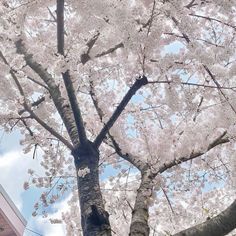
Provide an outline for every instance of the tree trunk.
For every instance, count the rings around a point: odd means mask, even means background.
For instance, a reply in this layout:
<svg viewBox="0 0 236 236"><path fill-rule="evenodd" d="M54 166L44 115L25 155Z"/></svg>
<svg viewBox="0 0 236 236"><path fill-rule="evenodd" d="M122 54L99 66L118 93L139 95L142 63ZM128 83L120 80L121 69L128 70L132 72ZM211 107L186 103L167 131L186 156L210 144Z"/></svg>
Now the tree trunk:
<svg viewBox="0 0 236 236"><path fill-rule="evenodd" d="M77 179L79 196L81 213L81 222L84 236L111 236L111 230L109 220L109 214L105 210L99 183L99 170L98 166L99 162L99 153L92 143L88 141L86 145L81 145L72 153L75 160L75 164L77 172ZM82 176L78 175L78 171L85 169L83 168L88 168L90 172Z"/></svg>
<svg viewBox="0 0 236 236"><path fill-rule="evenodd" d="M151 175L148 170L147 172L142 174L142 177L140 185L138 191L137 189L137 194L134 208L132 214L132 219L130 228L130 232L129 236L148 236L150 231L150 229L148 224L149 212L148 214L149 206L149 200L152 194L152 189L151 185L152 179L152 175Z"/></svg>

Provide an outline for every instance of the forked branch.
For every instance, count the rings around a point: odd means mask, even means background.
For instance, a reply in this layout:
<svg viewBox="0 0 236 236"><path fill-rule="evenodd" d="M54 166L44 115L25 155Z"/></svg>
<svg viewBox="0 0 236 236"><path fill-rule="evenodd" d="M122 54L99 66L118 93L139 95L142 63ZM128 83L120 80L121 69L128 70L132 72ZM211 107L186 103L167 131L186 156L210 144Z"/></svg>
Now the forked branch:
<svg viewBox="0 0 236 236"><path fill-rule="evenodd" d="M200 156L204 155L204 154L212 149L217 146L223 144L227 143L231 140L226 136L227 132L225 131L218 137L209 144L206 150L202 151L197 151L192 152L189 156L186 156L180 157L171 161L167 163L165 163L161 166L159 168L157 173L162 173L168 169L169 169L184 162L186 162L190 160L192 160Z"/></svg>
<svg viewBox="0 0 236 236"><path fill-rule="evenodd" d="M54 78L47 71L43 66L36 61L34 59L32 54L29 54L22 40L21 39L16 42L17 53L23 55L27 65L38 75L47 86L55 106L63 121L70 137L74 145L79 145L78 140L78 134L73 115L71 109L62 96L59 88L55 82Z"/></svg>
<svg viewBox="0 0 236 236"><path fill-rule="evenodd" d="M113 144L110 144L110 145L120 157L134 165L135 167L141 171L145 169L146 165L146 164L141 161L139 157L135 156L130 153L126 153L122 151L119 145L116 141L114 137L111 135L109 131L108 132L108 136ZM96 95L94 86L92 81L90 81L90 94L95 108L99 117L101 122L104 124L103 121L104 114L102 110L99 106L99 104L98 99Z"/></svg>
<svg viewBox="0 0 236 236"><path fill-rule="evenodd" d="M148 83L147 77L145 76L143 76L138 79L135 82L130 88L120 103L117 107L112 115L108 121L104 126L98 135L94 142L97 147L99 147L106 136L111 127L112 127L121 114L122 113L129 102L134 95L140 88Z"/></svg>
<svg viewBox="0 0 236 236"><path fill-rule="evenodd" d="M24 108L23 110L28 112L30 114L30 118L34 119L36 121L45 129L59 140L72 151L73 147L70 143L69 141L68 141L55 130L46 123L35 114L31 109L31 108L26 101L24 91L16 75L15 74L14 70L10 68L10 73L13 79L20 94L23 98L24 99L23 104L22 104ZM0 57L6 65L10 67L10 66L6 59L0 50ZM41 100L40 102L42 102ZM29 132L29 129L28 130Z"/></svg>
<svg viewBox="0 0 236 236"><path fill-rule="evenodd" d="M86 133L81 113L75 93L75 92L72 80L68 69L66 72L62 73L62 75L67 93L70 103L73 114L75 121L79 137L79 140L81 144L85 144L87 141ZM57 0L57 45L58 53L62 55L64 58L64 6L64 0Z"/></svg>

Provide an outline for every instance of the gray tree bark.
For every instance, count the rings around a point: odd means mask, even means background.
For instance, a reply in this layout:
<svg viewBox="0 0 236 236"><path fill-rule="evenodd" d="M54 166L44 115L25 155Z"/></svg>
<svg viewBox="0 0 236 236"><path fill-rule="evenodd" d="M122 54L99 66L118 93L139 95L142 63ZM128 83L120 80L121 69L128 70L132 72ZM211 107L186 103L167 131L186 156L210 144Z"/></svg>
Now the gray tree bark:
<svg viewBox="0 0 236 236"><path fill-rule="evenodd" d="M149 210L149 204L150 198L152 194L152 181L154 176L151 174L149 170L144 170L146 171L142 171L142 176L140 185L137 191L137 194L134 207L132 214L132 218L130 228L130 232L129 236L148 236L150 231L149 224L148 226Z"/></svg>
<svg viewBox="0 0 236 236"><path fill-rule="evenodd" d="M173 236L222 236L226 235L236 228L236 199L228 208L216 216L208 220L203 223L187 229L176 234Z"/></svg>
<svg viewBox="0 0 236 236"><path fill-rule="evenodd" d="M80 201L81 217L81 222L84 236L111 236L111 229L109 221L109 214L105 211L101 192L99 182L99 170L98 166L99 162L99 152L89 140L86 145L81 145L74 151L72 153L75 159L75 164L77 172L77 178L79 197ZM78 170L86 168L86 166L89 170L89 174L88 172L84 177L78 176Z"/></svg>

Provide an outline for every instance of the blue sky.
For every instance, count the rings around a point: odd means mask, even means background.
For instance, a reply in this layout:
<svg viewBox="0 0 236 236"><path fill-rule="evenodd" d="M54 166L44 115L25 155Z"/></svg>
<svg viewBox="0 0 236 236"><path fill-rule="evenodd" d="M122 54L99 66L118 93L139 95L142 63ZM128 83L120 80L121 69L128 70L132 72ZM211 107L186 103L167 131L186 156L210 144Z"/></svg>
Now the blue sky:
<svg viewBox="0 0 236 236"><path fill-rule="evenodd" d="M21 213L28 223L27 228L36 232L42 235L53 236L55 235L60 236L66 235L64 229L59 225L52 225L48 223L48 219L44 219L39 217L32 217L33 206L40 196L40 190L35 188L30 189L26 191L23 188L23 184L29 177L27 172L29 168L34 169L41 171L41 167L37 158L33 160L32 154L24 154L19 143L20 137L20 133L14 130L11 134L7 134L2 130L0 130L0 182ZM54 212L61 208L65 208L65 202L62 202L55 205ZM24 236L34 236L38 234L36 234L28 230L27 229ZM60 216L60 212L56 215Z"/></svg>
<svg viewBox="0 0 236 236"><path fill-rule="evenodd" d="M181 42L175 41L177 42L174 42L164 47L163 52L162 50L162 55L173 53L173 54L178 53L180 52L178 51L182 48L184 48L184 46Z"/></svg>

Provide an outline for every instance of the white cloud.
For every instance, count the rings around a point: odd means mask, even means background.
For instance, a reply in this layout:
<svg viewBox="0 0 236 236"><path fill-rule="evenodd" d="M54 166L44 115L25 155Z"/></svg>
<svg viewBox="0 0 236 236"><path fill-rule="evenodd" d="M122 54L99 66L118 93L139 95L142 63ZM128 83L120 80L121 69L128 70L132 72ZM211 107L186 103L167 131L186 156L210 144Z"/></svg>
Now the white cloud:
<svg viewBox="0 0 236 236"><path fill-rule="evenodd" d="M22 212L23 206L27 204L27 199L32 198L26 194L22 195L25 191L23 188L23 183L29 179L28 169L34 169L38 175L43 174L43 169L40 165L41 158L40 152L35 159L31 158L33 157L32 153L25 154L23 153L19 144L19 139L21 138L20 133L14 132L11 134L5 134L0 140L0 183L8 194L14 203L23 215L27 215L26 212ZM62 236L66 235L65 229L65 225L61 224L51 224L49 220L51 218L55 219L61 217L61 211L67 211L68 206L67 202L70 197L52 206L55 213L49 214L48 218L36 217L30 217L27 221L27 228L30 230L25 230L24 236L28 236L37 235L30 231L31 230L40 233L44 236ZM30 194L33 192L27 192Z"/></svg>
<svg viewBox="0 0 236 236"><path fill-rule="evenodd" d="M42 171L38 160L32 159L32 154L24 154L19 150L15 150L1 154L0 155L0 183L4 188L14 203L17 207L22 213L24 216L24 212L22 212L23 201L28 200L22 198L22 194L25 190L23 188L23 184L29 177L28 172L27 172L29 168L37 171L37 173ZM61 202L55 204L53 208L54 208L55 213L48 215L48 218L36 217L32 217L28 219L27 226L28 229L41 233L44 236L62 236L66 235L65 230L65 226L62 224L52 224L49 222L49 218L60 218L62 211L66 211L68 207L67 203L68 199L66 199ZM26 229L24 236L30 236L35 235L30 231Z"/></svg>
<svg viewBox="0 0 236 236"><path fill-rule="evenodd" d="M18 207L20 211L22 208L22 201L21 194L25 191L23 188L23 184L29 177L29 176L27 172L29 168L34 168L39 170L40 168L39 162L37 160L33 160L31 154L27 155L23 154L20 150L15 150L13 151L8 152L1 154L0 155L0 183L4 188L17 207Z"/></svg>

